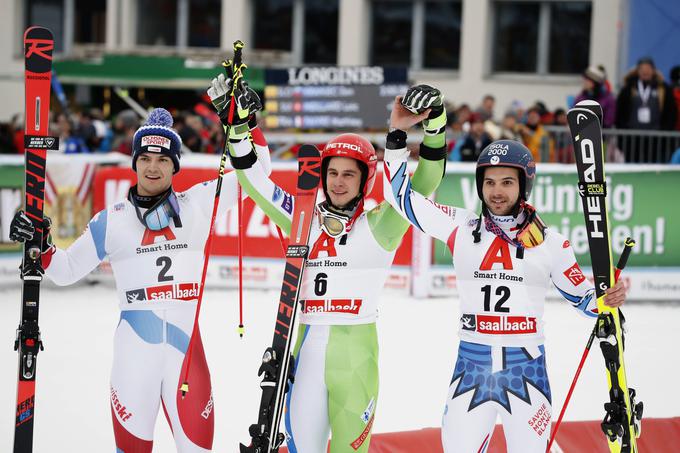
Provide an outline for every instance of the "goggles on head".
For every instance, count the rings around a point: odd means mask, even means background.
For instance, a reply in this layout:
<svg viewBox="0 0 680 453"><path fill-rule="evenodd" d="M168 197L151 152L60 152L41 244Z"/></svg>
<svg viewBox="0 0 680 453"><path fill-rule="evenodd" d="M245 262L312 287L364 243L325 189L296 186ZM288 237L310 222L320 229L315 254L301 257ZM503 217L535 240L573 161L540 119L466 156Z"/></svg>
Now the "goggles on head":
<svg viewBox="0 0 680 453"><path fill-rule="evenodd" d="M335 238L340 236L345 233L351 219L347 216L330 210L325 202L318 205L317 208L319 213L321 229L329 236Z"/></svg>
<svg viewBox="0 0 680 453"><path fill-rule="evenodd" d="M176 195L173 190L168 190L163 196L142 215L139 207L136 203L132 203L135 207L138 218L147 228L153 231L159 231L169 226L171 219L175 219L175 225L179 227L181 223L179 219L179 214L180 210Z"/></svg>
<svg viewBox="0 0 680 453"><path fill-rule="evenodd" d="M523 203L522 206L526 217L520 226L515 239L526 248L532 248L541 244L545 238L546 225L538 215L535 208L527 203Z"/></svg>

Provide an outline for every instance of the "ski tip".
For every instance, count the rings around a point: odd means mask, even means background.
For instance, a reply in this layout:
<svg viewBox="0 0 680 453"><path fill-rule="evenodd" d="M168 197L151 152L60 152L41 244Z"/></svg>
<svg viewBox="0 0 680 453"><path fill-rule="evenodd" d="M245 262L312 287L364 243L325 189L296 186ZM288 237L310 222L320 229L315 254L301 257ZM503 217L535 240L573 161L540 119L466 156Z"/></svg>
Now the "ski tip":
<svg viewBox="0 0 680 453"><path fill-rule="evenodd" d="M597 106L600 106L600 104L596 101L588 99L585 99L575 104L575 107Z"/></svg>
<svg viewBox="0 0 680 453"><path fill-rule="evenodd" d="M184 398L186 394L189 390L189 387L188 382L184 382L180 387L180 390L182 394L182 398Z"/></svg>
<svg viewBox="0 0 680 453"><path fill-rule="evenodd" d="M298 156L301 157L319 157L320 153L318 149L315 145L309 144L302 144L299 149L298 152Z"/></svg>
<svg viewBox="0 0 680 453"><path fill-rule="evenodd" d="M240 337L241 338L243 338L245 332L243 324L239 324L238 328L237 330Z"/></svg>
<svg viewBox="0 0 680 453"><path fill-rule="evenodd" d="M597 102L593 100L584 100L577 103L574 107L574 109L578 109L585 110L592 112L597 117L599 122L602 123L603 117L603 111L601 105Z"/></svg>

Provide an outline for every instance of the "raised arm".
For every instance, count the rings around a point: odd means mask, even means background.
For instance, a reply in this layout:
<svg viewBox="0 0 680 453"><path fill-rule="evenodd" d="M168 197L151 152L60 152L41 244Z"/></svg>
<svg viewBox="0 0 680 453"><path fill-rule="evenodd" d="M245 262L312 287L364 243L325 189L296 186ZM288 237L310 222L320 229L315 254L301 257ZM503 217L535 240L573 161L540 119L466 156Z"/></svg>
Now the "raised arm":
<svg viewBox="0 0 680 453"><path fill-rule="evenodd" d="M257 126L255 113L263 108L259 96L240 78L234 91L235 104L232 112L231 125L228 116L231 100L230 96L232 81L222 74L214 78L207 92L224 125L229 127L229 156L239 184L274 223L288 234L290 230L294 198L270 180L271 166L269 149L262 133Z"/></svg>
<svg viewBox="0 0 680 453"><path fill-rule="evenodd" d="M436 204L412 189L411 181L407 169L407 161L408 151L405 147L400 149L385 150L385 171L383 176L384 186L384 191L391 191L393 197L385 197L397 212L412 225L429 235L446 243L448 242L457 225L456 220L456 207Z"/></svg>
<svg viewBox="0 0 680 453"><path fill-rule="evenodd" d="M285 233L289 235L292 219L294 197L275 184L265 172L261 163L260 154L255 152L249 141L245 138L239 140L235 139L231 141L230 154L235 171L239 182L245 191L274 223L280 227Z"/></svg>
<svg viewBox="0 0 680 453"><path fill-rule="evenodd" d="M407 169L407 160L409 152L406 146L406 132L399 127L404 125L400 120L399 107L395 105L390 121L393 129L388 135L386 144L383 176L385 197L396 213L406 221L432 236L445 242L449 240L456 226L455 217L456 210L452 207L438 205L429 200L419 191L414 190ZM442 160L437 182L441 180L444 171L445 145L444 130L445 118L443 113L436 124L425 123L425 137L421 151L425 150L425 160L427 160L428 151L438 145L442 147L441 156ZM417 171L414 175L414 185L417 177ZM431 113L428 109L427 114Z"/></svg>
<svg viewBox="0 0 680 453"><path fill-rule="evenodd" d="M443 100L439 91L425 84L410 88L407 92L403 102L401 96L395 99L390 119L390 132L387 137L389 141L395 137L403 138L405 147L406 131L416 124L422 121L424 132L424 138L420 148L420 157L417 168L413 176L413 190L426 196L431 195L440 183L444 173L446 158L446 143L445 134L446 114L443 107ZM376 240L387 250L393 250L398 247L409 226L409 222L385 201L380 206L369 213L369 222ZM383 190L386 201L391 198L391 190Z"/></svg>

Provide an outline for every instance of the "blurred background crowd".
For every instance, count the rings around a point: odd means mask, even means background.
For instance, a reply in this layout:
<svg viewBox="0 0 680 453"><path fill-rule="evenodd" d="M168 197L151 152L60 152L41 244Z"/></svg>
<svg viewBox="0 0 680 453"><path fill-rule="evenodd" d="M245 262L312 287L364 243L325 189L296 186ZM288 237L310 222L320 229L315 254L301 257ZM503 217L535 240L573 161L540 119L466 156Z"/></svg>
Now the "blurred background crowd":
<svg viewBox="0 0 680 453"><path fill-rule="evenodd" d="M607 159L614 162L680 163L680 137L669 131L680 131L680 66L673 67L666 78L656 67L652 58L644 57L619 81L610 80L603 65L589 66L583 71L581 91L565 100L565 104L551 109L542 100L516 99L510 105L498 106L493 93L485 95L478 105L457 103L455 93L445 93L448 119L449 159L453 161L475 161L483 148L493 140L510 139L522 141L532 152L537 162L573 163L573 150L568 132L566 110L583 99L595 100L602 105ZM66 109L55 102L50 126L52 135L60 137L60 151L66 153L97 153L116 152L131 155L132 135L144 120L135 110L125 107L106 116L97 105L70 105ZM173 113L176 128L188 150L198 153L219 153L223 145L224 131L205 94L196 90L192 109L180 109L172 105L162 105ZM14 154L23 152L23 116L18 112L10 121L0 124L0 153ZM148 101L140 99L145 108L151 107ZM280 156L295 156L292 152Z"/></svg>

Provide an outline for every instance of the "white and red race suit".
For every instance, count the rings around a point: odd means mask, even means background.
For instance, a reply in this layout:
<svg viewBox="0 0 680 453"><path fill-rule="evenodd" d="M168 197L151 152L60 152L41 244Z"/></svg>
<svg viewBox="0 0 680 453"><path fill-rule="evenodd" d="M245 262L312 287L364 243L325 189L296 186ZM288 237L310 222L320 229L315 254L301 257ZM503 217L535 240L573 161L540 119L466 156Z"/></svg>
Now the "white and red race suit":
<svg viewBox="0 0 680 453"><path fill-rule="evenodd" d="M161 404L172 430L178 453L208 452L212 449L214 430L214 409L209 372L200 336L195 336L190 365L190 391L182 398L180 387L184 374L200 287L205 245L209 232L217 179L198 184L177 195L181 226L171 220L170 225L158 231L150 230L140 222L134 205L128 200L111 204L94 216L83 234L66 250L52 248L42 257L46 275L58 285L69 285L81 279L108 257L115 279L121 316L114 338L114 356L111 377L110 398L117 453L151 453L155 421ZM222 216L237 202L237 178L233 172L224 175L217 215ZM255 146L266 170L270 172L269 151L260 132L254 132Z"/></svg>

